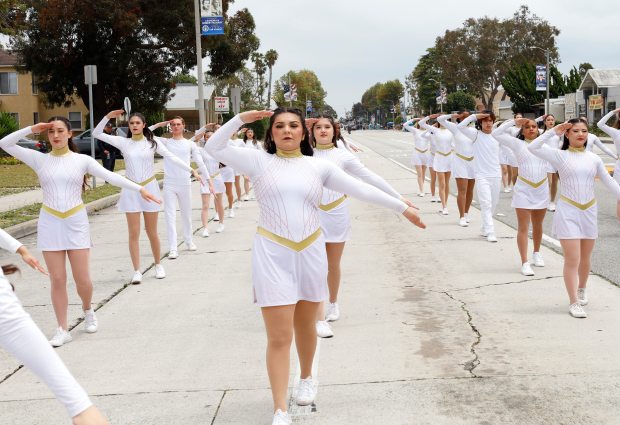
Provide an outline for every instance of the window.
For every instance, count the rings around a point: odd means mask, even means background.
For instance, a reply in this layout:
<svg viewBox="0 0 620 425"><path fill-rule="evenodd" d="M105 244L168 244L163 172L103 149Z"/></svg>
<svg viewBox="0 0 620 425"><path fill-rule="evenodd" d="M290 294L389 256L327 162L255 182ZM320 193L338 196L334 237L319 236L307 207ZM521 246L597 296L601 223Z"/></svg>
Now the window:
<svg viewBox="0 0 620 425"><path fill-rule="evenodd" d="M37 125L40 121L39 120L39 114L38 112L34 112L33 115L33 124Z"/></svg>
<svg viewBox="0 0 620 425"><path fill-rule="evenodd" d="M69 114L68 118L71 124L72 131L73 130L79 130L83 128L82 123L82 116L81 112L69 112Z"/></svg>
<svg viewBox="0 0 620 425"><path fill-rule="evenodd" d="M6 95L7 94L17 94L18 90L17 79L17 72L0 72L0 94Z"/></svg>
<svg viewBox="0 0 620 425"><path fill-rule="evenodd" d="M607 112L612 111L616 109L616 101L610 101L612 102L608 102L607 107Z"/></svg>
<svg viewBox="0 0 620 425"><path fill-rule="evenodd" d="M36 82L35 76L33 75L31 75L32 81L32 94L34 95L38 95L38 86Z"/></svg>

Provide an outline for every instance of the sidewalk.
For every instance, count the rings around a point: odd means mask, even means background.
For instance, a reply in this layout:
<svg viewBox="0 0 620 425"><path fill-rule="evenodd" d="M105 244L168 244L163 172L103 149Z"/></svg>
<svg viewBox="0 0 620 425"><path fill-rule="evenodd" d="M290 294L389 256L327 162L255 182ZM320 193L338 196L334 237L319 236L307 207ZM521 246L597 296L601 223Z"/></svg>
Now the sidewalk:
<svg viewBox="0 0 620 425"><path fill-rule="evenodd" d="M470 228L458 228L456 215L440 216L429 198L413 198L415 182L412 174L367 149L359 158L419 205L428 229L421 231L394 213L356 201L350 202L354 233L344 252L340 303L342 318L333 325L336 337L321 341L314 373L320 383L315 412L294 408L294 424L447 424L545 424L578 423L616 424L619 403L617 354L620 349L620 290L594 275L590 280L588 320L570 318L562 278L562 257L546 248L542 250L547 265L532 278L520 276L514 229L497 222L498 244L491 244L479 236L480 212L474 209ZM163 260L169 277L156 281L149 270L142 285L124 287L132 271L127 251L125 217L110 208L91 217L93 239L92 268L96 302L105 304L98 310L100 332L90 336L79 327L72 332L75 341L57 350L73 373L114 424L218 424L271 424L271 397L264 361L265 335L259 309L252 304L251 277L251 245L256 226L257 202L244 202L235 219L227 219L225 233L195 239L198 252L181 251L178 260ZM0 423L10 425L69 423L61 406L29 371L21 369L0 384ZM15 282L21 300L46 335L52 334L54 322L46 280L27 269ZM0 376L10 375L17 365L0 350ZM70 318L79 317L79 304L72 284L70 292ZM194 226L199 227L199 197L194 197ZM159 228L163 247L167 246L162 214ZM293 356L290 382L293 387L297 366ZM150 269L151 259L143 254L143 270ZM148 242L143 234L142 253L148 254ZM0 263L16 260L2 253ZM32 248L34 237L23 240Z"/></svg>

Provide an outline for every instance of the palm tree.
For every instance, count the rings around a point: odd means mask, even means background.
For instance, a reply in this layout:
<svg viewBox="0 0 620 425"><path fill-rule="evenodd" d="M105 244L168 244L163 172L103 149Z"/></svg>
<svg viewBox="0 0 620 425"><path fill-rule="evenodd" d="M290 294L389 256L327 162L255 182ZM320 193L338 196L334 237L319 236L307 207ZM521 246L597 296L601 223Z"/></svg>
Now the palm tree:
<svg viewBox="0 0 620 425"><path fill-rule="evenodd" d="M271 99L272 85L272 68L276 62L278 58L278 54L275 50L271 49L266 52L264 56L265 62L269 69L269 82L268 89L267 104L267 108L269 108Z"/></svg>

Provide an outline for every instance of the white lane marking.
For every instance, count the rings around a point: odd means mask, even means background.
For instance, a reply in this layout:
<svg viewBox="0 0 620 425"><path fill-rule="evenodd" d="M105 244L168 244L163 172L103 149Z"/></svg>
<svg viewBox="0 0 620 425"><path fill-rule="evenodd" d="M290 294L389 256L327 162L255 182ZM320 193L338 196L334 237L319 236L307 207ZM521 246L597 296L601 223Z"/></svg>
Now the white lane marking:
<svg viewBox="0 0 620 425"><path fill-rule="evenodd" d="M543 233L542 237L543 241L544 241L560 249L561 249L561 245L559 241ZM416 171L390 158L387 158L391 161L402 168L403 168L417 175ZM429 176L425 178L426 181L430 181L430 180Z"/></svg>
<svg viewBox="0 0 620 425"><path fill-rule="evenodd" d="M295 395L297 392L301 377L300 364L298 358L294 380L293 389L289 399L288 412L295 423L294 417L307 416L315 412L316 412L316 402L308 406L298 406L295 402ZM318 376L320 355L321 343L322 338L317 338L317 344L312 367L312 376L317 394L318 396Z"/></svg>

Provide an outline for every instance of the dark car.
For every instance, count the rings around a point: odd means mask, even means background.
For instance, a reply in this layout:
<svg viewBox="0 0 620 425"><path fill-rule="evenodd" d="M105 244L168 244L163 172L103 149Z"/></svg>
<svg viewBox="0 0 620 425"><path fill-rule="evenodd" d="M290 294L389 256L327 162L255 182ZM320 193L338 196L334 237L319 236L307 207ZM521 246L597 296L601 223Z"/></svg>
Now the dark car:
<svg viewBox="0 0 620 425"><path fill-rule="evenodd" d="M72 139L80 153L88 155L91 155L91 130L89 129L76 136ZM119 127L114 129L113 135L114 134L122 137L126 137L128 129L127 127ZM101 153L98 146L96 138L95 141L95 158L101 158Z"/></svg>
<svg viewBox="0 0 620 425"><path fill-rule="evenodd" d="M39 151L43 153L47 153L48 152L48 148L46 143L41 141L34 140L26 138L23 138L18 141L17 145L22 147L24 148L31 149Z"/></svg>

